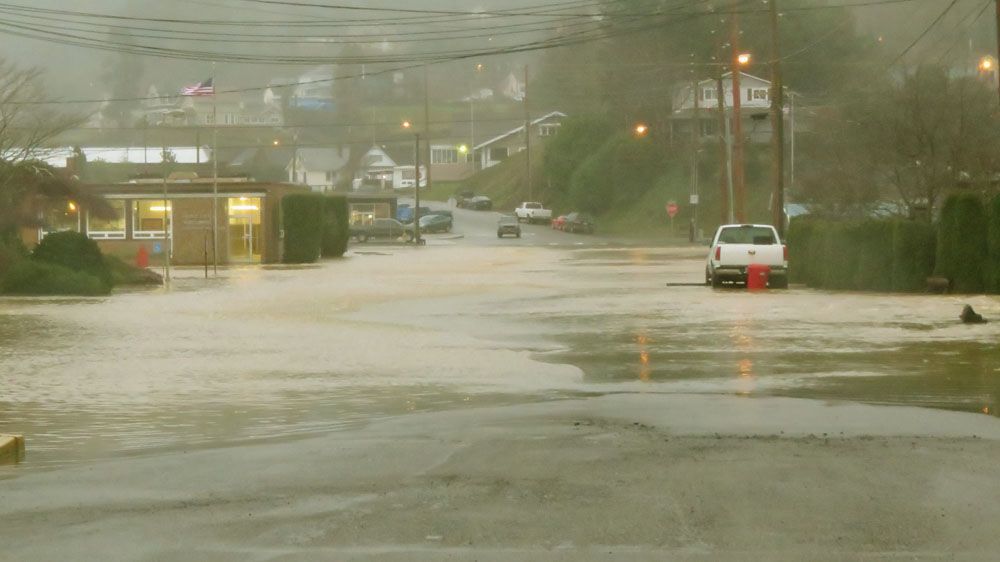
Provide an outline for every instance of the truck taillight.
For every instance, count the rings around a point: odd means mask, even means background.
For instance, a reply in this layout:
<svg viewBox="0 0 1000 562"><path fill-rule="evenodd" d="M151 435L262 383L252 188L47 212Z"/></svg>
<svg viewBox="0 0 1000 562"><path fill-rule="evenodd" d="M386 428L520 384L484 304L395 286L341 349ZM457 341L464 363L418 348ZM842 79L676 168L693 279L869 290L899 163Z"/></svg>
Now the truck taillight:
<svg viewBox="0 0 1000 562"><path fill-rule="evenodd" d="M721 246L717 246L715 252L715 260L717 261L721 261Z"/></svg>
<svg viewBox="0 0 1000 562"><path fill-rule="evenodd" d="M783 246L783 257L784 261L788 261L789 257L789 251L787 245Z"/></svg>

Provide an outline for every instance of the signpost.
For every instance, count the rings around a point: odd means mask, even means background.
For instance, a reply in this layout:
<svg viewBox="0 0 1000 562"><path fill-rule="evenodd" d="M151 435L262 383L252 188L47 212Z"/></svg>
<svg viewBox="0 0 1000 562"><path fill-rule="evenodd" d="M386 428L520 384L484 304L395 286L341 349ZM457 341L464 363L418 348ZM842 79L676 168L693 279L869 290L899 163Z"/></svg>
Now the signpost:
<svg viewBox="0 0 1000 562"><path fill-rule="evenodd" d="M679 208L678 204L674 201L670 201L666 206L666 210L670 220L670 225L671 233L675 232L674 231L674 219L679 212Z"/></svg>

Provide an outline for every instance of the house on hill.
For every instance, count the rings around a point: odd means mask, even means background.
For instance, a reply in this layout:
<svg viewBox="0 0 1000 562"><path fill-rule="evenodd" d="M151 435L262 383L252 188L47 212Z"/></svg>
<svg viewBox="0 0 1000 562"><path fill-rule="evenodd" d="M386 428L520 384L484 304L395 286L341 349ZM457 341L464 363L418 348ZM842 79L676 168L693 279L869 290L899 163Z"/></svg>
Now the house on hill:
<svg viewBox="0 0 1000 562"><path fill-rule="evenodd" d="M473 150L477 157L477 167L482 170L497 165L513 155L526 149L525 126L521 125L475 146ZM555 135L567 115L557 110L531 121L530 128L532 142L541 142Z"/></svg>

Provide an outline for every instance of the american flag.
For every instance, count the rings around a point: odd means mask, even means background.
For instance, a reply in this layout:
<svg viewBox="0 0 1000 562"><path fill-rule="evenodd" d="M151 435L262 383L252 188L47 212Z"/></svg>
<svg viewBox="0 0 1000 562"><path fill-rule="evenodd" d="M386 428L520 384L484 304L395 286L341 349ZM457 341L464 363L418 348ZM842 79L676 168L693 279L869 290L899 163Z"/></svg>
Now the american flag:
<svg viewBox="0 0 1000 562"><path fill-rule="evenodd" d="M210 96L215 95L214 78L210 78L196 85L184 87L181 93L184 96Z"/></svg>

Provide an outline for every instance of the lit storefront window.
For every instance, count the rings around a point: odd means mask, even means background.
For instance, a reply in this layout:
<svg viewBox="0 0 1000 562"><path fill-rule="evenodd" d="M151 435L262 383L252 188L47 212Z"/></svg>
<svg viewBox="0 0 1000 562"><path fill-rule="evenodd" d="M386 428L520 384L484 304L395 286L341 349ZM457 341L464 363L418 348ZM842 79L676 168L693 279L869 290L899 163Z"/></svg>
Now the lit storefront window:
<svg viewBox="0 0 1000 562"><path fill-rule="evenodd" d="M43 211L41 234L42 237L50 233L66 231L80 231L80 212L76 203L72 201L62 201L54 203Z"/></svg>
<svg viewBox="0 0 1000 562"><path fill-rule="evenodd" d="M135 205L135 211L133 217L133 238L138 239L164 238L166 231L170 231L172 226L172 209L169 203L161 200L136 200ZM165 230L164 225L165 214L167 223Z"/></svg>
<svg viewBox="0 0 1000 562"><path fill-rule="evenodd" d="M95 239L107 239L120 240L126 238L126 208L125 201L121 200L109 200L107 203L113 211L114 216L110 218L103 218L96 216L88 211L87 218L87 233L90 238Z"/></svg>

